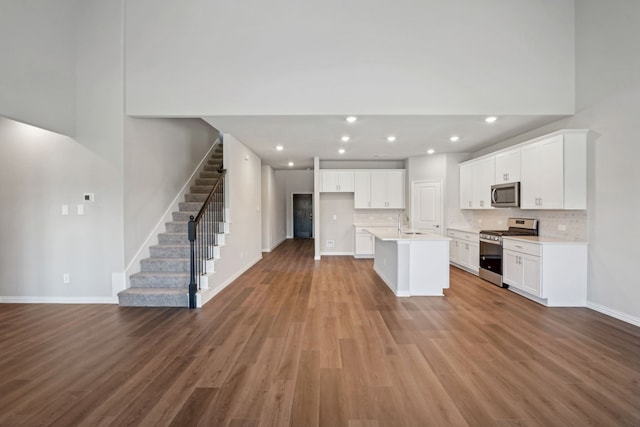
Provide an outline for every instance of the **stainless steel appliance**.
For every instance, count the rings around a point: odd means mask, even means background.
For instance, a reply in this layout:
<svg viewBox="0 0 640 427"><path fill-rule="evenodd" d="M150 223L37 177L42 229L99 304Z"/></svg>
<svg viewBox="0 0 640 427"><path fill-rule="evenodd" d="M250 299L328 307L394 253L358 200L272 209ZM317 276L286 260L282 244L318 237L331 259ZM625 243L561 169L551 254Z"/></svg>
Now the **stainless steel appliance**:
<svg viewBox="0 0 640 427"><path fill-rule="evenodd" d="M480 246L479 250L480 254L479 265L479 276L484 279L501 287L506 287L509 285L503 285L502 278L502 266L503 262L502 245L502 237L507 236L530 235L538 236L538 219L514 218L509 218L507 224L508 230L482 230L479 234Z"/></svg>
<svg viewBox="0 0 640 427"><path fill-rule="evenodd" d="M520 182L515 182L513 183L499 184L491 186L491 207L520 207Z"/></svg>

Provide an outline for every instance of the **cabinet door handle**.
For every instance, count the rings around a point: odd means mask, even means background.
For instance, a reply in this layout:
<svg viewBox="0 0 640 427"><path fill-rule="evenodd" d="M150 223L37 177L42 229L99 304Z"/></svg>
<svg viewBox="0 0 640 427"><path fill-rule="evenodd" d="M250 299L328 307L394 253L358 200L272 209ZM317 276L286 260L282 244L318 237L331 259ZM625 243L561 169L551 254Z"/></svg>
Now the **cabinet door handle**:
<svg viewBox="0 0 640 427"><path fill-rule="evenodd" d="M522 249L522 246L518 245L515 245L515 247Z"/></svg>

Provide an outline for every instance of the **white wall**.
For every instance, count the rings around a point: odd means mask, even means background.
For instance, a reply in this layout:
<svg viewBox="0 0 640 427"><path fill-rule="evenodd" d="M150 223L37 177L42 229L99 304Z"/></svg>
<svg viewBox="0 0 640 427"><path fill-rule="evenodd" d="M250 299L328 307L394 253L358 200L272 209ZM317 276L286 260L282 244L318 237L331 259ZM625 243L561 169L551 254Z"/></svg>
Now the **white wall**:
<svg viewBox="0 0 640 427"><path fill-rule="evenodd" d="M2 2L3 13L8 6L12 12L0 19L17 20L1 30L10 32L8 52L4 52L2 72L0 82L12 85L16 92L22 94L27 115L19 118L53 129L67 132L71 123L75 139L66 137L6 119L0 119L0 196L2 203L0 218L0 294L3 301L76 302L113 302L113 286L121 282L124 269L123 243L122 132L123 85L121 46L122 22L122 5L118 2L87 1L78 3L62 1ZM83 203L84 192L95 193L95 203ZM61 216L62 204L69 204L69 216ZM73 125L73 104L77 104L77 126ZM71 282L63 285L62 273L69 273ZM85 215L77 215L78 204L84 205Z"/></svg>
<svg viewBox="0 0 640 427"><path fill-rule="evenodd" d="M71 136L75 135L75 126L76 26L77 0L3 0L0 4L0 54L2 61L0 68L0 115L39 127ZM120 9L120 4L105 6Z"/></svg>
<svg viewBox="0 0 640 427"><path fill-rule="evenodd" d="M267 164L262 167L262 248L263 252L269 252L275 248L278 244L285 240L285 202L282 193L282 189L277 185L275 171Z"/></svg>
<svg viewBox="0 0 640 427"><path fill-rule="evenodd" d="M217 131L200 119L145 119L125 118L124 157L124 213L125 263L128 265L163 215L181 189L186 183L217 137Z"/></svg>
<svg viewBox="0 0 640 427"><path fill-rule="evenodd" d="M390 114L571 114L574 110L574 0L530 1L494 0L490 2L429 0L395 3L382 0L303 2L292 0L269 2L215 2L204 0L186 0L179 4L149 0L127 0L126 5L126 39L127 113L137 115L163 115L182 114L213 115Z"/></svg>
<svg viewBox="0 0 640 427"><path fill-rule="evenodd" d="M213 283L212 287L225 286L247 269L262 258L262 253L261 170L261 160L243 144L231 135L224 134L225 165L227 176L225 186L226 193L229 197L229 211L230 233L225 237L226 244L221 249L221 260L215 264L215 272L211 279Z"/></svg>
<svg viewBox="0 0 640 427"><path fill-rule="evenodd" d="M638 186L640 179L638 133L637 120L640 115L640 58L636 41L640 39L640 2L621 0L603 2L596 0L576 1L577 100L580 110L574 116L498 144L477 154L481 154L518 143L563 128L586 128L592 131L588 154L588 209L586 215L586 233L589 241L588 300L592 307L640 325L640 289L637 285L637 262L640 257L640 250L637 243L640 239L640 228L637 223L640 201ZM578 220L569 212L545 213L563 221Z"/></svg>
<svg viewBox="0 0 640 427"><path fill-rule="evenodd" d="M354 193L320 193L320 236L316 238L320 239L320 249L322 255L338 254L353 254L354 250ZM333 249L327 246L327 240L334 240L334 245Z"/></svg>
<svg viewBox="0 0 640 427"><path fill-rule="evenodd" d="M276 170L275 173L277 187L284 203L284 213L286 238L293 238L293 218L292 193L313 193L314 189L314 172L311 170ZM282 236L281 235L278 231L275 235L276 240Z"/></svg>

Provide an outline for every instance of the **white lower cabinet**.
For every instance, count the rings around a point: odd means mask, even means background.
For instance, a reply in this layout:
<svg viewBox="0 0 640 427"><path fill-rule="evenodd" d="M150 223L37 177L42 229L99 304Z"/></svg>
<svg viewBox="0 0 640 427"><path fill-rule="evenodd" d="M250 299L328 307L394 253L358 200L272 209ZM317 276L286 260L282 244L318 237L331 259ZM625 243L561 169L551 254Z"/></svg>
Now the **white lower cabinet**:
<svg viewBox="0 0 640 427"><path fill-rule="evenodd" d="M450 245L450 263L451 263L468 271L478 274L479 268L479 236L475 233L452 229L448 229L447 236L451 238Z"/></svg>
<svg viewBox="0 0 640 427"><path fill-rule="evenodd" d="M354 257L359 258L372 258L375 253L375 239L373 235L366 231L365 232L366 227L356 227L355 234L355 244Z"/></svg>
<svg viewBox="0 0 640 427"><path fill-rule="evenodd" d="M541 290L540 276L541 264L541 257L504 249L503 254L503 282L538 297L542 297Z"/></svg>
<svg viewBox="0 0 640 427"><path fill-rule="evenodd" d="M535 242L529 241L525 238L511 238L503 237L503 282L509 285L509 289L542 304L549 306L586 306L587 266L587 244L583 242L566 242L550 239Z"/></svg>

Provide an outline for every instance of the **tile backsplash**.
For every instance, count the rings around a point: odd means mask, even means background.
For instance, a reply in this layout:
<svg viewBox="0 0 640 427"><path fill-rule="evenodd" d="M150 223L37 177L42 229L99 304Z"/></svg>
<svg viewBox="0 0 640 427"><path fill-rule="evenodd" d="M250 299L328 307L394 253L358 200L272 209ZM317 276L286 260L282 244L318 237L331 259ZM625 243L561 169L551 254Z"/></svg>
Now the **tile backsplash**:
<svg viewBox="0 0 640 427"><path fill-rule="evenodd" d="M363 225L376 225L387 224L394 227L397 223L398 215L403 211L399 209L368 209L366 210L354 210L353 220L354 224ZM404 222L406 225L406 218Z"/></svg>
<svg viewBox="0 0 640 427"><path fill-rule="evenodd" d="M473 215L472 224L473 228L484 229L501 229L507 227L507 218L512 217L531 218L539 220L539 235L541 236L572 240L587 241L587 212L582 210L575 211L569 210L555 210L551 211L533 210L526 210L502 208L493 210L474 210Z"/></svg>

